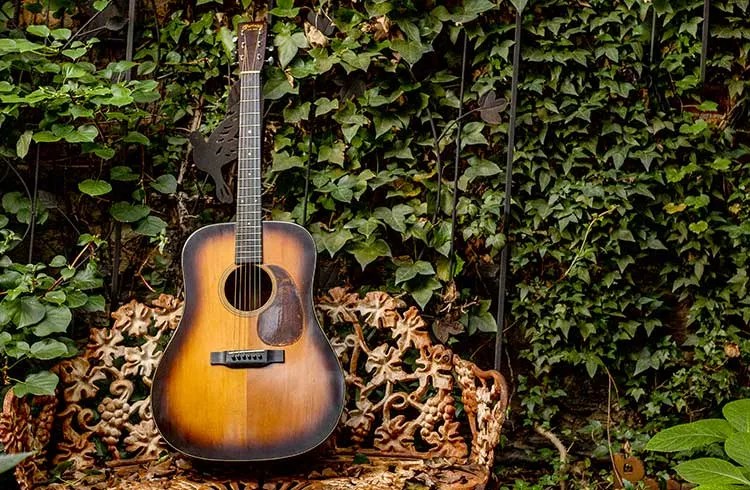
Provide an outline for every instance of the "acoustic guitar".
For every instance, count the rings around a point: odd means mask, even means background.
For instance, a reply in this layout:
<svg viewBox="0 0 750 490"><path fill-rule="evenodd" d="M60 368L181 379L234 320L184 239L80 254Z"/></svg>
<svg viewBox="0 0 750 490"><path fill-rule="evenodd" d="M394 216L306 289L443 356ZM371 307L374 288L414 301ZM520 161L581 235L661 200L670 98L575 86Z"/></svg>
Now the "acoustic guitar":
<svg viewBox="0 0 750 490"><path fill-rule="evenodd" d="M153 418L164 439L178 451L195 458L218 461L251 461L279 459L298 455L319 446L333 431L343 410L344 380L338 359L316 319L311 295L316 255L315 244L309 232L294 223L262 221L261 194L262 107L260 71L265 53L266 23L254 22L240 25L238 39L240 74L240 127L236 223L213 224L195 231L185 243L182 258L186 300L183 317L164 353L154 376L151 395Z"/></svg>

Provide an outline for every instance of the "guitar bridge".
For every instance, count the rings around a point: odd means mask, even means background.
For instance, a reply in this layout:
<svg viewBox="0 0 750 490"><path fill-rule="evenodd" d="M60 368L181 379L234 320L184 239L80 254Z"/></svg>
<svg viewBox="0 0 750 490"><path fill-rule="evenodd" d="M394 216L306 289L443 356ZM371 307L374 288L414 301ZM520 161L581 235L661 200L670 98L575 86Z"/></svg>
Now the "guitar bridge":
<svg viewBox="0 0 750 490"><path fill-rule="evenodd" d="M273 363L283 363L285 358L285 354L284 350L236 350L232 351L211 352L210 357L210 361L211 365L222 365L231 368L244 368L263 367Z"/></svg>

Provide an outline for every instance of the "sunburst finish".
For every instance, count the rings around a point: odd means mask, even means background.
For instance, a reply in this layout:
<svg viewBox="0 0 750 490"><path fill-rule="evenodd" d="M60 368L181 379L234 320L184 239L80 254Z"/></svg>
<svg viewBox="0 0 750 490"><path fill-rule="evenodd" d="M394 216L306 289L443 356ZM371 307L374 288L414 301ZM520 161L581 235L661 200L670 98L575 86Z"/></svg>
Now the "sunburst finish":
<svg viewBox="0 0 750 490"><path fill-rule="evenodd" d="M296 289L302 312L301 335L290 345L275 346L264 343L259 334L259 324L265 315L277 315L288 299L281 294L284 288L276 287L266 306L249 314L237 311L225 301L223 290L225 277L235 266L235 225L217 224L200 229L187 240L183 253L186 303L183 319L168 346L155 375L152 392L152 406L157 427L170 444L187 455L208 460L237 461L267 460L294 456L316 447L333 431L343 408L344 381L338 361L315 317L311 295L315 261L315 246L307 230L291 223L263 222L263 263L273 269L285 271ZM260 367L236 368L210 364L211 352L246 349L284 349L285 362ZM277 328L300 328L297 324Z"/></svg>

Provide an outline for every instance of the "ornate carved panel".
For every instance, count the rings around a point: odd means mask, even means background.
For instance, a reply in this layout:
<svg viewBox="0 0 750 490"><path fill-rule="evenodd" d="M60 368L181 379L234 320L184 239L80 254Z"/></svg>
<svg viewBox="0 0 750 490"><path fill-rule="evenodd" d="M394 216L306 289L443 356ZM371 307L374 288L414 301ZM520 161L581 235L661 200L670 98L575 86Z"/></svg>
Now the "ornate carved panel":
<svg viewBox="0 0 750 490"><path fill-rule="evenodd" d="M277 490L357 488L394 490L404 488L475 488L485 483L507 406L507 387L498 372L484 371L455 355L443 345L434 344L417 310L382 292L372 292L362 297L337 287L320 300L318 307L331 331L345 332L331 340L347 375L347 408L327 452L317 456L315 468L299 468L290 474L264 480L261 488L258 477L240 477L194 471L190 462L169 450L159 435L151 416L149 397L152 376L168 338L182 316L181 302L163 294L149 306L133 301L115 311L111 328L92 329L88 345L78 357L61 362L55 369L61 378L59 407L55 398L35 398L30 404L8 393L0 417L0 439L10 451L39 450L37 458L20 466L16 475L23 488L35 488L49 476L44 450L47 446L51 463L57 466L65 483L53 482L46 488L154 489L158 488L235 490L260 488Z"/></svg>

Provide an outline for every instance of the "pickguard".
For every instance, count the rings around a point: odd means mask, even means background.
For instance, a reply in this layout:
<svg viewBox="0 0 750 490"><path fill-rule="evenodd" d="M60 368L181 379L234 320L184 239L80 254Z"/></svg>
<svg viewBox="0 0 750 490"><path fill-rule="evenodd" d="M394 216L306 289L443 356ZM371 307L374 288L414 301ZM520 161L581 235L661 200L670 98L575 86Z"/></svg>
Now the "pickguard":
<svg viewBox="0 0 750 490"><path fill-rule="evenodd" d="M263 265L266 269L270 270L276 283L276 292L270 304L259 314L257 323L258 335L265 344L275 346L289 345L295 342L301 337L303 330L304 318L301 298L298 293L296 284L293 279L284 268L276 265Z"/></svg>

